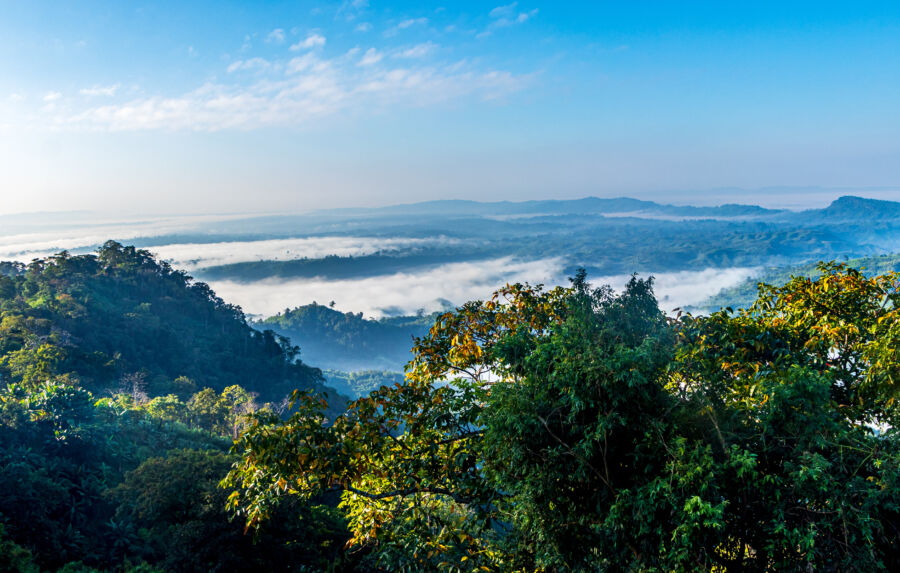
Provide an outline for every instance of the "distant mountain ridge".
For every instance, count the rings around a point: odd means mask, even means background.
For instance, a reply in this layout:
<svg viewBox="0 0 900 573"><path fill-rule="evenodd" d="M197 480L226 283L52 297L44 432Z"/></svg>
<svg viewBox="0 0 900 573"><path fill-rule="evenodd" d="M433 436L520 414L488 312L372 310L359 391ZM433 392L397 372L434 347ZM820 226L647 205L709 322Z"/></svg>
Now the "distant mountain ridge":
<svg viewBox="0 0 900 573"><path fill-rule="evenodd" d="M192 272L202 280L248 283L266 279L279 280L358 280L409 271L422 273L450 263L470 263L506 257L517 261L562 260L556 277L570 276L579 265L598 277L640 272L666 272L710 268L775 266L848 256L866 256L900 251L900 203L845 195L824 208L795 211L768 209L758 206L732 203L711 207L665 205L631 198L487 202L460 200L435 201L367 209L341 209L300 216L256 220L255 225L286 236L328 237L332 236L429 238L450 237L453 245L414 246L405 249L352 256L253 261L200 267ZM246 229L254 226L250 219L240 222Z"/></svg>
<svg viewBox="0 0 900 573"><path fill-rule="evenodd" d="M314 211L308 215L331 217L371 217L407 215L484 216L595 214L606 215L663 216L693 218L733 218L791 220L814 222L845 220L882 220L900 218L900 202L868 198L851 195L844 195L833 201L825 208L809 209L798 211L766 208L758 205L739 203L726 203L716 206L674 205L627 197L603 198L592 196L576 199L482 202L473 200L437 200L369 208L343 208Z"/></svg>
<svg viewBox="0 0 900 573"><path fill-rule="evenodd" d="M832 221L839 221L843 220L854 221L866 220L871 221L900 220L900 202L862 198L855 196L842 196L831 203L828 207L818 210L812 210L801 212L805 215L815 215L823 219L828 219Z"/></svg>
<svg viewBox="0 0 900 573"><path fill-rule="evenodd" d="M561 200L543 200L484 202L469 200L439 200L371 208L347 208L316 211L312 214L330 216L415 215L440 214L447 216L561 215L569 214L658 215L692 218L748 218L775 216L787 212L779 209L769 209L754 205L728 203L718 206L680 206L626 197L604 198L590 196L581 199Z"/></svg>

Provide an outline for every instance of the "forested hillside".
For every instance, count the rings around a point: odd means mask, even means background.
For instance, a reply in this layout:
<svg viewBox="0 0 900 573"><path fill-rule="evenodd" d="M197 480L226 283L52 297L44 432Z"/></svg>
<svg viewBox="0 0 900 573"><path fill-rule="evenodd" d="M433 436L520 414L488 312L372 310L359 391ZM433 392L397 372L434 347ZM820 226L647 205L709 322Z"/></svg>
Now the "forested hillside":
<svg viewBox="0 0 900 573"><path fill-rule="evenodd" d="M340 550L349 533L333 498L288 504L270 512L274 527L255 536L244 535L242 524L232 520L225 506L229 492L217 486L236 458L228 452L233 441L247 426L250 412L283 412L290 392L296 388L325 391L321 372L297 360L298 349L271 332L260 332L248 326L240 309L222 302L207 286L153 259L147 252L109 241L96 255L69 256L66 252L28 265L0 265L0 523L0 571L38 572L155 571L209 572L297 570L297 562L314 570L344 562ZM342 411L343 399L331 390L330 417Z"/></svg>
<svg viewBox="0 0 900 573"><path fill-rule="evenodd" d="M473 301L439 316L416 343L406 377L376 372L328 375L359 397L341 409L324 399L321 372L296 360L297 349L274 335L252 331L239 310L140 250L108 242L96 256L59 255L24 267L8 266L0 284L3 314L0 359L5 385L0 391L0 570L25 572L438 571L669 571L896 570L900 564L900 357L900 276L891 273L868 276L845 264L822 264L809 276L762 288L748 311L667 317L657 306L652 281L633 278L622 293L590 286L582 269L566 289L510 284L485 301ZM380 327L315 304L301 313L318 313L351 332ZM137 336L173 353L184 344L192 359L154 354ZM299 388L287 405L277 400L291 383ZM405 328L427 319L396 319ZM391 384L366 393L385 376Z"/></svg>
<svg viewBox="0 0 900 573"><path fill-rule="evenodd" d="M391 386L404 383L405 378L403 372L393 371L367 370L351 372L345 372L334 370L325 370L324 375L329 386L333 387L343 394L352 398L360 398L383 386Z"/></svg>
<svg viewBox="0 0 900 573"><path fill-rule="evenodd" d="M402 371L407 362L412 358L411 350L415 337L420 337L427 333L436 316L409 316L386 318L380 320L366 319L359 313L344 313L317 303L284 310L285 311L256 323L258 327L269 329L290 339L292 343L300 345L305 359L323 368L348 371L365 370L385 370Z"/></svg>
<svg viewBox="0 0 900 573"><path fill-rule="evenodd" d="M367 552L366 565L385 571L896 571L900 566L900 385L900 274L866 276L844 265L824 264L815 278L797 277L783 286L766 286L747 312L668 318L658 309L651 282L634 278L623 293L590 288L581 272L571 288L540 289L523 285L508 285L489 300L471 302L438 318L429 334L417 344L415 361L404 384L383 388L350 404L347 415L323 424L322 403L312 395L300 400L297 413L287 420L263 414L237 441L243 457L225 482L240 490L232 502L250 527L265 523L265 509L283 498L312 499L325 492L341 491L351 533L350 549Z"/></svg>
<svg viewBox="0 0 900 573"><path fill-rule="evenodd" d="M742 308L748 308L756 299L759 284L783 284L791 280L795 276L817 277L821 275L821 271L814 262L800 265L767 268L755 276L736 286L724 289L719 293L700 304L695 310L702 312L713 311L728 307L735 309ZM894 254L866 257L848 259L843 263L850 267L859 270L870 276L881 275L888 273L900 271L900 255Z"/></svg>
<svg viewBox="0 0 900 573"><path fill-rule="evenodd" d="M19 382L30 388L53 376L67 377L68 381L98 394L124 389L154 396L210 388L219 391L238 384L264 401L281 400L295 388L323 389L320 371L297 360L298 350L284 338L249 327L240 308L225 303L207 286L155 259L146 251L108 241L95 255L70 256L66 252L23 266L11 265L0 279L0 373L4 380ZM185 387L179 378L190 380L193 386Z"/></svg>

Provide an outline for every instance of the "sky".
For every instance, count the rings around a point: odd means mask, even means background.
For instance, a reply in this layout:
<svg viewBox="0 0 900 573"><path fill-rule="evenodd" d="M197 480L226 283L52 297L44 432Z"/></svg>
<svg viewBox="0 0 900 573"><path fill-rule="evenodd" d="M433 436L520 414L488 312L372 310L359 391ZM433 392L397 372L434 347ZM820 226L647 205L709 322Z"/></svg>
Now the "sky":
<svg viewBox="0 0 900 573"><path fill-rule="evenodd" d="M847 193L900 199L900 2L545 2L417 2L366 0L327 2L106 2L0 0L0 214L76 210L139 214L279 213L345 206L373 206L443 198L513 200L622 195L678 203L712 204L736 201L795 207Z"/></svg>

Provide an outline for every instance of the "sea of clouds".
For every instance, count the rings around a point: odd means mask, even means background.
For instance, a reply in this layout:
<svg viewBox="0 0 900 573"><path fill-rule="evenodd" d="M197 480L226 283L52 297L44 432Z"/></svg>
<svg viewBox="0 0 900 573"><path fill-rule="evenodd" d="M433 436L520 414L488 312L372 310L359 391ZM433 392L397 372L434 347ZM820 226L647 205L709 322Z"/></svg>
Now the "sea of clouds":
<svg viewBox="0 0 900 573"><path fill-rule="evenodd" d="M151 238L171 234L195 232L199 225L238 217L218 216L191 216L125 220L120 218L104 220L98 216L90 224L77 221L84 216L73 214L73 222L67 223L57 221L54 227L31 222L4 225L0 224L0 260L25 262L55 254L63 250L78 252L95 249L110 239L126 242L130 240Z"/></svg>
<svg viewBox="0 0 900 573"><path fill-rule="evenodd" d="M509 258L501 258L492 260L445 264L426 269L350 280L304 279L277 280L268 279L251 283L241 283L233 281L213 281L209 283L221 298L239 304L248 314L269 316L285 309L314 302L325 304L335 301L337 309L348 312L360 312L369 317L381 317L391 314L415 314L419 309L429 312L445 309L448 301L454 306L470 300L488 297L497 288L508 282L552 283L558 279L563 267L562 260L556 258L533 261L519 261Z"/></svg>
<svg viewBox="0 0 900 573"><path fill-rule="evenodd" d="M413 314L420 310L431 312L445 309L448 303L459 305L467 301L488 298L498 288L507 283L526 282L551 286L568 283L561 257L526 261L506 257L483 261L445 264L426 269L351 280L301 279L268 279L251 283L241 283L234 281L211 281L210 285L225 300L240 305L249 315L270 316L286 309L315 301L322 305L334 301L337 309L347 312L362 312L365 316L376 318L398 314ZM697 305L724 288L734 286L759 272L754 268L710 269L662 273L643 273L639 276L654 276L654 290L659 300L660 308L667 312L690 305ZM608 284L617 290L623 289L631 275L588 277L594 285Z"/></svg>
<svg viewBox="0 0 900 573"><path fill-rule="evenodd" d="M361 256L379 252L398 252L427 246L459 244L459 240L441 237L429 238L384 238L362 237L311 237L252 241L243 241L208 243L184 243L153 247L148 249L162 260L168 261L175 267L190 271L200 268L229 264L265 260L289 260L307 258L314 259L334 255L345 257L350 256Z"/></svg>
<svg viewBox="0 0 900 573"><path fill-rule="evenodd" d="M336 308L349 312L360 312L369 317L437 311L472 300L486 298L505 283L526 282L551 286L569 283L562 257L527 260L504 257L488 260L444 264L366 278L334 280L319 278L287 279L267 279L249 283L226 280L211 281L210 286L226 301L239 305L251 316L269 316L290 308L316 301L325 305L335 300ZM264 260L314 259L330 255L361 256L381 251L397 252L431 246L450 246L461 241L444 237L422 238L345 237L340 236L205 243L178 243L155 246L148 249L156 256L187 272L217 265ZM5 234L0 230L0 260L15 260L25 262L66 249L77 252L95 248L111 237L124 241L188 232L213 218L203 217L119 221L79 225L47 231ZM671 312L678 308L698 305L721 290L738 284L757 273L758 269L741 267L660 273L644 270L639 276L655 276L654 289L663 310ZM620 291L631 275L589 276L594 285L608 284Z"/></svg>

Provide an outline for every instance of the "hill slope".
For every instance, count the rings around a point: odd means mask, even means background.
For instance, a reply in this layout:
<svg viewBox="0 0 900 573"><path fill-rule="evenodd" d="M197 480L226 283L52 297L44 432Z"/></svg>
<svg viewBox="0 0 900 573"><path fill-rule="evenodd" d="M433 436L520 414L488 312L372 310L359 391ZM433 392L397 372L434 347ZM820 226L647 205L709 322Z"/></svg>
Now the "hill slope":
<svg viewBox="0 0 900 573"><path fill-rule="evenodd" d="M96 394L128 386L155 396L175 391L174 380L182 376L192 379L198 388L209 387L219 391L235 383L267 400L279 400L295 388L323 389L321 372L297 360L298 350L272 332L259 332L248 325L240 308L223 302L207 285L154 260L148 252L109 241L94 255L69 256L66 252L31 263L23 273L0 274L0 377L32 385L52 376L64 375Z"/></svg>
<svg viewBox="0 0 900 573"><path fill-rule="evenodd" d="M400 317L378 320L364 319L361 313L343 313L322 305L314 303L285 311L255 324L260 327L270 329L300 345L305 357L321 367L346 371L373 370L387 370L400 371L411 358L410 350L413 344L413 337L422 337L434 322L434 316Z"/></svg>
<svg viewBox="0 0 900 573"><path fill-rule="evenodd" d="M742 308L747 308L758 298L758 284L780 285L786 283L796 276L806 276L815 278L821 275L821 271L817 267L817 262L798 265L766 268L757 276L750 278L735 286L723 290L694 308L687 309L693 311L714 311L728 307L735 309ZM868 276L885 274L900 271L900 254L888 254L879 256L856 258L842 261L850 267L861 270Z"/></svg>

